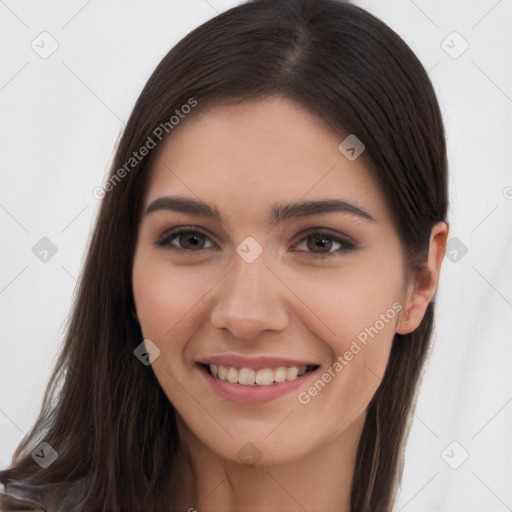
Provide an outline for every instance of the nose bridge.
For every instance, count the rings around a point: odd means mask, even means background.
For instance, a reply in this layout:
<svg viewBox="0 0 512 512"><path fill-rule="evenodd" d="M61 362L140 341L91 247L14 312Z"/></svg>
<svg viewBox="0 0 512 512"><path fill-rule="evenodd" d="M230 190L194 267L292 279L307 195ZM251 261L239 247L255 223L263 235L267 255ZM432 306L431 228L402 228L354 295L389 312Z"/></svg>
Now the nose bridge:
<svg viewBox="0 0 512 512"><path fill-rule="evenodd" d="M212 324L218 328L227 328L236 336L242 338L250 338L265 330L280 330L285 328L288 322L288 315L282 295L283 291L277 279L267 267L266 257L260 257L250 263L237 256L233 266L222 282L211 316Z"/></svg>

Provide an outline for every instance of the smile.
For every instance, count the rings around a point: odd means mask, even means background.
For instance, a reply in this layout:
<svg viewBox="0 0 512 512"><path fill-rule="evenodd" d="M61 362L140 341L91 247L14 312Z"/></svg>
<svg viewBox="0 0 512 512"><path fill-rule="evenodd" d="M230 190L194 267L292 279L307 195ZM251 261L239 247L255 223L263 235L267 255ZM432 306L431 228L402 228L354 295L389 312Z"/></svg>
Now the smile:
<svg viewBox="0 0 512 512"><path fill-rule="evenodd" d="M273 401L279 398L295 393L318 374L320 369L320 365L309 365L281 366L273 368L264 368L254 369L247 366L238 367L216 364L197 363L196 367L206 384L208 388L228 401L243 405L258 405Z"/></svg>
<svg viewBox="0 0 512 512"><path fill-rule="evenodd" d="M317 365L306 365L285 367L254 369L245 367L237 368L233 366L228 366L212 364L208 365L204 365L210 375L217 379L234 384L240 384L246 386L267 386L280 383L294 381L306 373L315 370Z"/></svg>

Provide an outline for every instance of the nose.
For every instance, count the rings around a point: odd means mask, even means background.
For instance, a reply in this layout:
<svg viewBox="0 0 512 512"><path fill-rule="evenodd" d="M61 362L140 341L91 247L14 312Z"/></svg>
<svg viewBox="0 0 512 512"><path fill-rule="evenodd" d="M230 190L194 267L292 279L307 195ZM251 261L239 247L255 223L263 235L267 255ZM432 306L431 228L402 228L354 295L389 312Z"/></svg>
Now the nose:
<svg viewBox="0 0 512 512"><path fill-rule="evenodd" d="M250 340L259 336L262 332L270 330L277 331L285 329L289 322L289 314L285 299L286 288L266 265L265 257L260 257L255 261L249 264L239 257L217 288L218 295L211 313L211 322L214 327L229 330L235 337L246 340Z"/></svg>

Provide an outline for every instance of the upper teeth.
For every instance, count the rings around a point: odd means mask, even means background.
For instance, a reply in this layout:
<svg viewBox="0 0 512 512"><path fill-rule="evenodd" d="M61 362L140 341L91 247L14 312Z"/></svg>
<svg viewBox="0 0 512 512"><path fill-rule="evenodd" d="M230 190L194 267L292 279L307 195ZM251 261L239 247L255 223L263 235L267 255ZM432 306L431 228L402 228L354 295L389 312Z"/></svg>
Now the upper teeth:
<svg viewBox="0 0 512 512"><path fill-rule="evenodd" d="M211 364L209 367L212 375L218 379L232 383L238 383L244 385L270 385L274 383L280 383L286 381L292 381L306 373L307 365L289 367L267 368L256 370L244 367L239 369L232 366L227 366Z"/></svg>

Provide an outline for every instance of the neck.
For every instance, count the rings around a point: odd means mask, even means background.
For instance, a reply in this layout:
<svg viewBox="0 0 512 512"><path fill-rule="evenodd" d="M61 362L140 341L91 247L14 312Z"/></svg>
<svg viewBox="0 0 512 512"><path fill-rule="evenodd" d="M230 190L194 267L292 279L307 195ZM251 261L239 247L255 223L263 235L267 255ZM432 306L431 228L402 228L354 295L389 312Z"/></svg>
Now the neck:
<svg viewBox="0 0 512 512"><path fill-rule="evenodd" d="M221 510L225 512L245 511L258 512L269 512L274 510L321 512L336 510L342 512L350 512L350 498L357 447L364 422L364 416L358 419L339 435L298 459L286 463L270 465L256 464L252 465L222 458L193 435L178 416L178 428L180 435L180 448L173 464L170 491L174 511L179 512L215 512Z"/></svg>

